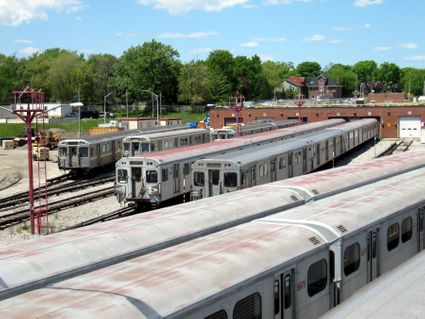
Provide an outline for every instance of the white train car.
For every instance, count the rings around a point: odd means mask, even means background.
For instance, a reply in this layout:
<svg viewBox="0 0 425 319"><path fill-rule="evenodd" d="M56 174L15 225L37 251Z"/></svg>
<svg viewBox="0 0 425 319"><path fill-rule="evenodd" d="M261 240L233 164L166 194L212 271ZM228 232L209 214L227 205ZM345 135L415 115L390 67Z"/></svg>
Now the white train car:
<svg viewBox="0 0 425 319"><path fill-rule="evenodd" d="M58 167L62 170L68 170L72 173L76 174L87 173L96 169L115 164L116 161L122 157L124 153L122 140L129 135L152 134L150 136L164 132L180 132L189 130L189 127L181 125L171 125L173 126L156 127L139 130L129 130L91 136L84 139L69 139L59 142L58 147Z"/></svg>
<svg viewBox="0 0 425 319"><path fill-rule="evenodd" d="M176 131L156 133L151 133L131 135L126 136L123 140L123 149L124 147L123 157L136 156L141 156L146 153L156 152L174 148L178 148L186 146L202 144L207 143L211 141L211 135L208 129L200 128L192 128L182 131Z"/></svg>
<svg viewBox="0 0 425 319"><path fill-rule="evenodd" d="M301 205L308 201L319 199L415 170L425 167L425 151L412 151L407 153L378 159L368 162L315 173L222 195L218 203L215 197L170 207L122 219L55 234L39 239L0 249L0 300L86 272L91 271L123 261L135 256L140 256L196 238L200 237Z"/></svg>
<svg viewBox="0 0 425 319"><path fill-rule="evenodd" d="M352 296L336 307L319 318L326 319L344 319L367 318L373 319L390 318L394 319L411 318L423 318L425 311L425 294L424 290L425 284L425 252L422 251L393 270L386 273L371 283L359 290ZM423 227L423 222L417 226ZM421 242L422 248L424 243Z"/></svg>
<svg viewBox="0 0 425 319"><path fill-rule="evenodd" d="M285 120L281 121L257 122L242 124L240 127L240 136L250 135L284 128L298 125L299 124L297 120ZM230 127L225 127L212 130L211 134L213 140L221 139L219 140L227 139L236 138L236 126Z"/></svg>
<svg viewBox="0 0 425 319"><path fill-rule="evenodd" d="M284 129L267 132L241 138L218 141L211 143L153 153L148 156L123 158L116 163L116 181L115 188L117 199L120 203L133 203L138 206L162 205L174 201L189 200L191 188L191 164L197 160L205 157L246 147L255 147L259 145L283 140L343 123L343 120L328 120Z"/></svg>
<svg viewBox="0 0 425 319"><path fill-rule="evenodd" d="M287 211L152 253L14 297L0 303L0 315L5 318L12 316L18 317L63 316L68 318L93 317L158 318L242 318L247 319L276 318L316 318L386 271L394 268L423 249L420 244L423 233L423 219L419 213L423 211L425 186L422 182L425 177L425 168L408 173L343 193ZM421 231L415 231L412 225L420 225Z"/></svg>
<svg viewBox="0 0 425 319"><path fill-rule="evenodd" d="M348 151L371 139L379 136L379 123L374 119L365 119L343 124L336 127L327 129L288 140L282 145L267 145L253 149L244 149L224 154L217 154L213 157L204 158L196 161L192 164L192 172L193 176L191 198L196 199L213 196L283 179L309 173L329 162Z"/></svg>

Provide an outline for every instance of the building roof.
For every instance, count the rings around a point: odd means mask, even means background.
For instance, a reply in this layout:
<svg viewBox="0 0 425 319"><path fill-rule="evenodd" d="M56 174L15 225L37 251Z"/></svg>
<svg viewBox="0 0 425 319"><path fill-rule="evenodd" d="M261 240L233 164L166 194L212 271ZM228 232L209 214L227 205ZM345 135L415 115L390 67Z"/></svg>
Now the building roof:
<svg viewBox="0 0 425 319"><path fill-rule="evenodd" d="M286 81L295 86L300 87L305 87L305 77L298 77L292 76L287 79L286 80Z"/></svg>

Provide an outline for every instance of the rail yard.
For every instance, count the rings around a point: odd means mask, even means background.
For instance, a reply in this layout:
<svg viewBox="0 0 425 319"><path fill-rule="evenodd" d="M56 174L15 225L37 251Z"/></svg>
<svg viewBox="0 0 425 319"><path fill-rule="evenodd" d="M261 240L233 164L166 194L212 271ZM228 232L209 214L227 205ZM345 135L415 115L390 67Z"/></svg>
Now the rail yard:
<svg viewBox="0 0 425 319"><path fill-rule="evenodd" d="M135 154L130 143L124 155L123 139L113 142L120 157L116 170L92 160L98 167L81 174L58 163L58 151L51 151L51 161L47 162L49 205L48 228L42 229L43 235L30 235L28 223L27 182L25 157L26 149L0 150L1 159L7 168L0 176L0 257L0 314L6 317L25 316L26 308L18 305L31 304L35 316L50 315L56 305L62 307L69 317L77 317L78 300L91 299L91 306L84 315L95 316L102 313L101 304L106 296L93 297L81 291L74 306L66 300L72 297L67 293L84 282L84 290L99 289L93 279L100 275L105 282L104 294L122 294L120 286L131 285L129 296L145 304L134 309L123 300L110 300L113 313L143 318L200 318L247 311L238 307L239 302L255 303L261 301L260 313L267 319L273 312L295 318L314 317L339 304L376 277L400 264L401 260L414 255L415 238L409 248L396 248L402 258L395 259L385 251L387 227L394 227L386 213L377 214L367 198L371 194L383 205L381 189L394 195L386 205L399 219L405 234L408 216L403 213L403 199L416 198L411 204L421 206L423 201L415 195L420 189L412 189L396 198L396 185L403 185L407 190L409 182L423 176L425 149L417 140L379 140L379 125L373 118L347 123L341 119L283 128L256 134L210 142L196 138L187 140L174 151L167 132L147 139L132 132L131 141L138 143L137 149L146 151ZM336 207L344 207L347 195L353 202L353 208L362 206L360 217L363 223L381 230L380 245L363 248L363 242L351 244L353 234L363 236L354 217L326 230L328 218L316 216L310 221L305 212L316 206L338 222ZM135 262L146 265L136 271L150 273L150 264L166 273L189 271L198 277L203 276L203 269L196 266L198 257L217 277L207 289L183 276L163 283L171 285L168 292L148 288L147 279L160 280L155 274L138 278L124 270ZM90 150L98 142L99 149L112 150L100 144L107 142L103 137L76 143L69 142L65 158L81 165L85 162L76 157L90 158L90 152L80 151L79 147ZM271 249L286 249L285 258L298 260L302 250L312 262L308 268L301 260L291 266L285 262L280 266L266 252ZM178 185L174 180L174 196L180 200L150 200L157 194L169 196L166 184L152 187L148 182L172 180L179 176L183 178ZM135 186L137 181L143 182L136 192L128 192L154 204L148 207L127 200L122 185ZM379 266L369 266L357 252L372 247L380 252ZM352 258L354 265L347 265L345 260L323 258L313 261L325 252L341 256L337 247L346 240L344 258ZM289 241L268 244L260 238L271 238L275 232L286 232ZM335 269L344 268L343 274L335 273L329 286L319 282L329 275L324 264ZM111 271L126 277L113 288L111 277L102 273ZM190 285L203 295L200 299L187 293ZM238 253L225 243L237 241L242 250ZM247 272L237 276L235 270L249 262L253 267L244 267ZM153 173L148 162L159 159L157 172ZM219 272L215 260L221 260L229 265ZM188 266L178 266L179 255L185 256ZM288 288L291 296L276 299L271 292L288 294ZM311 271L322 278L315 283L310 283ZM162 297L173 301L164 307L158 302ZM141 144L147 140L157 144L150 149ZM253 263L249 254L269 263ZM51 294L56 288L62 291L58 300ZM279 277L268 269L282 267ZM246 256L242 247L256 247ZM148 167L138 172L138 163L145 163ZM306 238L317 247L311 248L302 239ZM286 308L286 298L292 298L294 303ZM184 281L188 285L180 291L176 288ZM37 306L38 297L46 301L41 307ZM200 247L206 247L206 252L196 256ZM215 250L219 246L224 249L224 255ZM265 289L264 285L271 285L270 293ZM243 291L244 299L235 291ZM238 263L230 262L234 258L240 259ZM186 137L192 131L184 129ZM78 145L73 153L68 150ZM370 236L379 236L373 230Z"/></svg>

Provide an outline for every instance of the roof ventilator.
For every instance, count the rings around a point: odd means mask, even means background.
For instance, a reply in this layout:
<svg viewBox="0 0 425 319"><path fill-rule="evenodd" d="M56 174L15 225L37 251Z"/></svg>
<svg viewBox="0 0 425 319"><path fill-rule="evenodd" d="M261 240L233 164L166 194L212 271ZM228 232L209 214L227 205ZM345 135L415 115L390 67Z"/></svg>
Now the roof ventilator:
<svg viewBox="0 0 425 319"><path fill-rule="evenodd" d="M337 229L342 233L347 232L347 230L343 225L339 225L338 227L337 225Z"/></svg>
<svg viewBox="0 0 425 319"><path fill-rule="evenodd" d="M317 237L310 237L309 240L314 244L312 245L317 245L321 242L320 241Z"/></svg>

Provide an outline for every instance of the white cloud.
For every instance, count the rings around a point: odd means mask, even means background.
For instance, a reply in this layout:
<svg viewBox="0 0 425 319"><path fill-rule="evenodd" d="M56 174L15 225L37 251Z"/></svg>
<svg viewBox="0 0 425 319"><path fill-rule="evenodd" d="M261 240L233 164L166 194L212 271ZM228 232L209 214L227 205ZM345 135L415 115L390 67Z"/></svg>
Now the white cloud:
<svg viewBox="0 0 425 319"><path fill-rule="evenodd" d="M160 38L182 39L186 39L205 38L213 36L217 36L219 34L216 32L192 32L190 33L164 33L159 35Z"/></svg>
<svg viewBox="0 0 425 319"><path fill-rule="evenodd" d="M269 61L273 61L274 59L273 55L269 54L259 54L259 57L262 62Z"/></svg>
<svg viewBox="0 0 425 319"><path fill-rule="evenodd" d="M305 41L322 41L326 39L326 37L320 34L312 34L314 35L305 38Z"/></svg>
<svg viewBox="0 0 425 319"><path fill-rule="evenodd" d="M407 42L409 43L403 43L399 45L400 47L408 49L415 49L419 46L417 44L412 42Z"/></svg>
<svg viewBox="0 0 425 319"><path fill-rule="evenodd" d="M32 40L20 39L15 39L14 41L15 43L24 44L32 44L33 42Z"/></svg>
<svg viewBox="0 0 425 319"><path fill-rule="evenodd" d="M355 1L354 2L354 6L359 7L365 7L375 5L380 5L384 3L384 0L357 0Z"/></svg>
<svg viewBox="0 0 425 319"><path fill-rule="evenodd" d="M134 32L124 33L126 32L119 32L115 33L116 36L122 38L133 38L137 36L138 34Z"/></svg>
<svg viewBox="0 0 425 319"><path fill-rule="evenodd" d="M404 60L415 61L425 61L425 55L415 55L417 56L405 57Z"/></svg>
<svg viewBox="0 0 425 319"><path fill-rule="evenodd" d="M282 37L271 37L267 38L257 38L252 41L263 42L285 42L286 40L286 38Z"/></svg>
<svg viewBox="0 0 425 319"><path fill-rule="evenodd" d="M80 10L84 8L84 6L80 0L4 0L0 0L0 25L17 26L25 22L29 22L35 19L43 20L47 20L48 16L47 11L49 10L64 11L68 13L72 13Z"/></svg>
<svg viewBox="0 0 425 319"><path fill-rule="evenodd" d="M364 23L363 26L364 29L367 29L372 27L370 23Z"/></svg>
<svg viewBox="0 0 425 319"><path fill-rule="evenodd" d="M353 30L353 28L352 27L348 27L334 26L333 28L332 26L332 31L337 32L348 32Z"/></svg>
<svg viewBox="0 0 425 319"><path fill-rule="evenodd" d="M190 11L194 10L207 11L220 11L224 9L240 5L244 5L249 4L249 0L138 0L137 2L142 5L147 6L152 6L156 9L168 11L171 14L176 15L184 13Z"/></svg>
<svg viewBox="0 0 425 319"><path fill-rule="evenodd" d="M33 47L27 47L19 51L20 54L24 56L30 56L36 53L40 52L41 51L37 48Z"/></svg>
<svg viewBox="0 0 425 319"><path fill-rule="evenodd" d="M194 49L189 52L192 54L207 54L212 51L213 51L213 49L208 47L206 48L200 48Z"/></svg>
<svg viewBox="0 0 425 319"><path fill-rule="evenodd" d="M243 43L239 46L244 47L248 47L252 48L257 47L259 46L259 42L255 41L251 41Z"/></svg>
<svg viewBox="0 0 425 319"><path fill-rule="evenodd" d="M75 20L79 22L80 22L84 19L80 16L76 16L78 17L75 17Z"/></svg>
<svg viewBox="0 0 425 319"><path fill-rule="evenodd" d="M341 40L335 39L333 40L329 40L328 43L334 45L341 44L344 42Z"/></svg>
<svg viewBox="0 0 425 319"><path fill-rule="evenodd" d="M373 47L373 51L387 51L391 49L391 47L389 46L379 46L374 48Z"/></svg>

